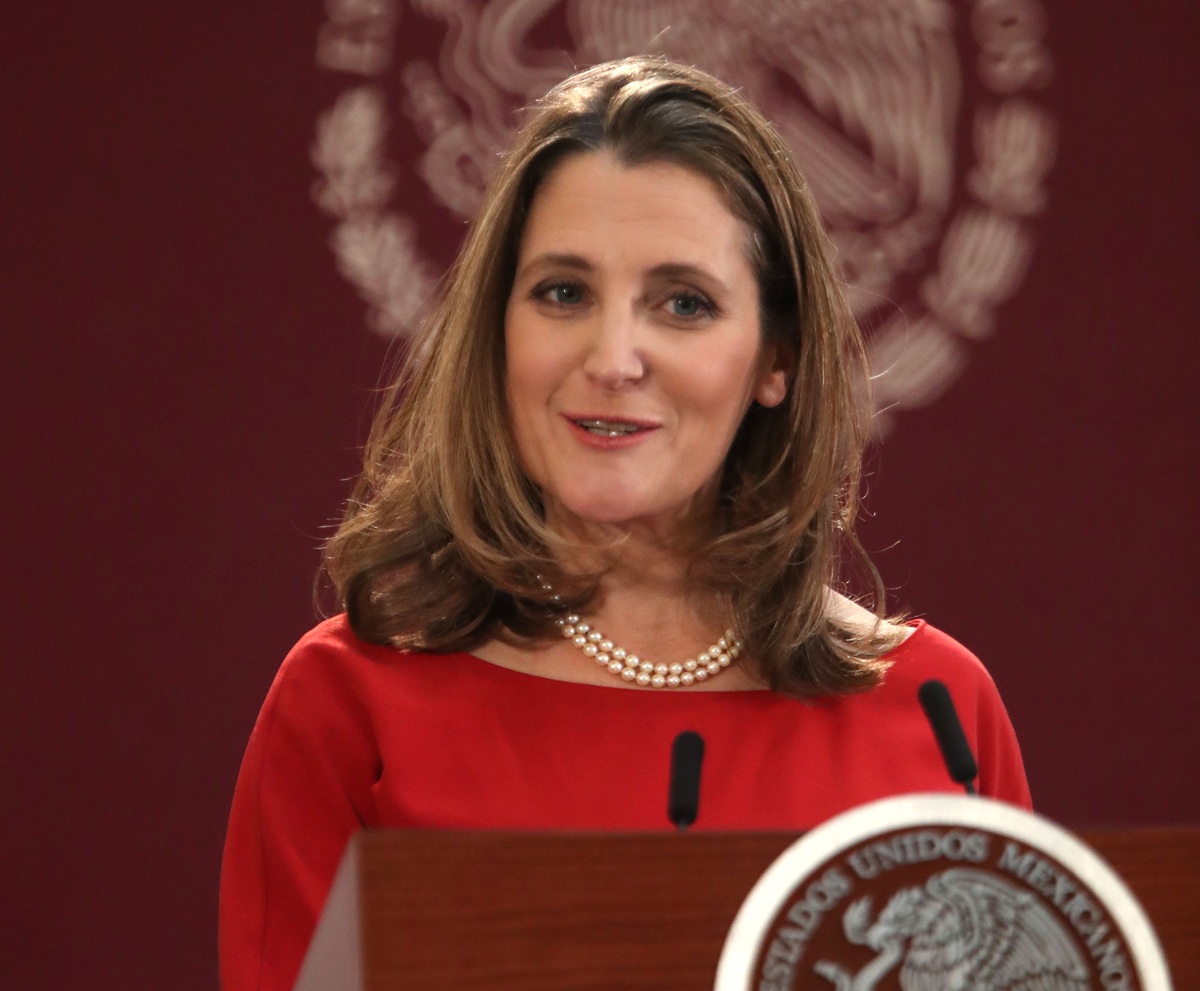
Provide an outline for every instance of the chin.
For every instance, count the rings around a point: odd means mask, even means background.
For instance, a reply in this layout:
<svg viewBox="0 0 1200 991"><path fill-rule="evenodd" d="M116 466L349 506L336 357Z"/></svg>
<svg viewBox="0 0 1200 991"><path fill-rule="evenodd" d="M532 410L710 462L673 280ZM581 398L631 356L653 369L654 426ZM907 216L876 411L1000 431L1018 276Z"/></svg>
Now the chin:
<svg viewBox="0 0 1200 991"><path fill-rule="evenodd" d="M655 511L644 505L642 500L628 494L620 495L612 492L604 493L589 491L585 492L567 493L555 500L557 510L568 519L574 519L586 523L605 525L616 525L631 522L637 519L655 515Z"/></svg>
<svg viewBox="0 0 1200 991"><path fill-rule="evenodd" d="M567 506L566 511L570 516L585 523L605 525L618 525L631 522L646 515L635 511L632 512L628 503L615 504L608 502L598 504L588 504L575 507Z"/></svg>
<svg viewBox="0 0 1200 991"><path fill-rule="evenodd" d="M603 495L592 492L574 499L565 497L556 503L556 513L562 514L563 520L575 520L585 525L625 527L641 524L663 533L689 528L695 525L694 513L697 507L694 502L664 505L661 501L643 498L640 494L630 493L620 496L611 493Z"/></svg>

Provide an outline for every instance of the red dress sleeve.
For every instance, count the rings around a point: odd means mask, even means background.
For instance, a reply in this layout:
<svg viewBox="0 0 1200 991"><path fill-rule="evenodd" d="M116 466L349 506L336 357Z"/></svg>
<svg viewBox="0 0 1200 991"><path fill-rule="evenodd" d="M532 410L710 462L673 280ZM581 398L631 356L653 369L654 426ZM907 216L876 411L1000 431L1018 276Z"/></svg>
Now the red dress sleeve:
<svg viewBox="0 0 1200 991"><path fill-rule="evenodd" d="M919 683L927 678L937 678L947 684L980 772L975 786L979 794L1025 808L1031 809L1031 797L1015 732L996 686L989 673L975 655L939 629L923 623L920 629L920 640L914 635L899 651L912 647L914 670L907 675L911 683L905 686L904 692L914 699ZM913 714L924 720L917 709Z"/></svg>
<svg viewBox="0 0 1200 991"><path fill-rule="evenodd" d="M344 667L354 662L318 627L289 653L272 686L254 728L236 786L222 865L219 931L220 970L222 991L291 991L331 880L349 837L371 819L372 787L379 761L367 711Z"/></svg>
<svg viewBox="0 0 1200 991"><path fill-rule="evenodd" d="M979 770L978 793L1027 809L1032 809L1031 796L1016 735L1002 701L991 679L987 676L986 685L976 700L976 757Z"/></svg>

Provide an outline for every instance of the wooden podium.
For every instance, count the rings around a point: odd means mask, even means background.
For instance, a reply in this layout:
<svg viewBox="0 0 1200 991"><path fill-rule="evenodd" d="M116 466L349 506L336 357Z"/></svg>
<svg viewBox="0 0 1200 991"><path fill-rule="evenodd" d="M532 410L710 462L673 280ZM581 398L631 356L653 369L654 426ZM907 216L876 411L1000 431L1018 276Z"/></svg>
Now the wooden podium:
<svg viewBox="0 0 1200 991"><path fill-rule="evenodd" d="M357 835L347 850L298 981L295 991L437 991L468 988L502 991L711 991L723 942L738 908L763 871L797 836L789 833L535 833L384 831ZM1135 893L1158 933L1177 991L1200 989L1200 828L1088 832L1081 837L1113 866Z"/></svg>

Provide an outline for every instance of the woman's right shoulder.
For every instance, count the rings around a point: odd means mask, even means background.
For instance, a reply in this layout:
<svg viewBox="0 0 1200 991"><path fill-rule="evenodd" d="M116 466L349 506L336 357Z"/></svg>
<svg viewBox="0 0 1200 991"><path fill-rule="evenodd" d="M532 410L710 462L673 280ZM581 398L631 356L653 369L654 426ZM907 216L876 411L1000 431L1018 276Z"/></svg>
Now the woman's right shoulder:
<svg viewBox="0 0 1200 991"><path fill-rule="evenodd" d="M285 663L309 657L342 657L350 659L391 656L397 653L394 647L366 642L355 635L345 613L339 613L321 621L301 636L288 654Z"/></svg>
<svg viewBox="0 0 1200 991"><path fill-rule="evenodd" d="M271 695L318 695L325 692L352 691L384 670L394 671L402 668L415 656L391 646L371 643L358 638L351 628L346 616L342 613L323 620L304 634L287 653L275 676L271 689Z"/></svg>

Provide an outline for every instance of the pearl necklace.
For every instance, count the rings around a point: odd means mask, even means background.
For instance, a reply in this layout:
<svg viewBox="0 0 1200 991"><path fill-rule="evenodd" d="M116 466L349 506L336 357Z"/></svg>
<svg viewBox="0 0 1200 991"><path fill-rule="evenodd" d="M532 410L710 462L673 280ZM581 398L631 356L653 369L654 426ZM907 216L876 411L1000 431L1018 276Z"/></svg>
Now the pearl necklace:
<svg viewBox="0 0 1200 991"><path fill-rule="evenodd" d="M731 628L714 644L696 656L679 663L668 664L646 661L618 646L575 614L571 614L557 620L562 636L569 640L587 656L616 676L640 686L658 688L674 688L702 682L726 669L741 652L742 646Z"/></svg>

